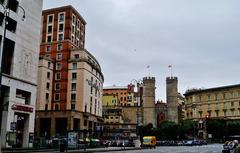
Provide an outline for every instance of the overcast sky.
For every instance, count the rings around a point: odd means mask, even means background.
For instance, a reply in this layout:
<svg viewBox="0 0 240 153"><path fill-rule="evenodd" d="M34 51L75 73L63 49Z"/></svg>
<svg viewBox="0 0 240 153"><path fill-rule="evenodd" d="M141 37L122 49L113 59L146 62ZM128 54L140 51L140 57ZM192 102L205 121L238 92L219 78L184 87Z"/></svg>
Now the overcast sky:
<svg viewBox="0 0 240 153"><path fill-rule="evenodd" d="M151 76L156 77L156 99L166 100L166 77L170 75L170 71L167 65L173 65L173 75L178 77L178 82L179 92L183 93L189 88L205 88L237 84L240 82L240 58L240 0L44 0L43 10L44 9L68 5L73 5L87 22L86 33L86 48L96 57L100 64L105 78L104 86L119 85L126 85L133 79L139 80L148 75L148 71L147 66L150 65L149 71Z"/></svg>

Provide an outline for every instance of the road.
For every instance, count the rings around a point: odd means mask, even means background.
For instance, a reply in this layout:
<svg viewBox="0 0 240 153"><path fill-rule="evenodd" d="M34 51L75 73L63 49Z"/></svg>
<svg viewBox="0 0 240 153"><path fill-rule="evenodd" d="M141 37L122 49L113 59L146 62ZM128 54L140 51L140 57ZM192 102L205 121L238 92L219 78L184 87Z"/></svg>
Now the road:
<svg viewBox="0 0 240 153"><path fill-rule="evenodd" d="M162 146L158 147L155 149L150 149L136 150L122 151L116 151L113 153L221 153L222 151L222 144L210 144L212 145L198 146L172 146L166 147L168 146Z"/></svg>

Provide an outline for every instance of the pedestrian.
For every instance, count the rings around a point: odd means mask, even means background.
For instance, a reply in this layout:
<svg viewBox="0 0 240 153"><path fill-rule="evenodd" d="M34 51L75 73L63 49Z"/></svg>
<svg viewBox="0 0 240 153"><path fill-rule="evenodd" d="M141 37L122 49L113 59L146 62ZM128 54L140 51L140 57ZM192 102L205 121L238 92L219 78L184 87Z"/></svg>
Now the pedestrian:
<svg viewBox="0 0 240 153"><path fill-rule="evenodd" d="M125 150L125 143L123 139L122 145L124 150Z"/></svg>

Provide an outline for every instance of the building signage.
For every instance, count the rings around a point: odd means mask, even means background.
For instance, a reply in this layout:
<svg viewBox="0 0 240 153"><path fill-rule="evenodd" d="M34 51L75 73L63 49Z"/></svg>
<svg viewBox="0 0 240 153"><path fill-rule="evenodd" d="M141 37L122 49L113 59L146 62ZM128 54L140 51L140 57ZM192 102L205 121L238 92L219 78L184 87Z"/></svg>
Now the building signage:
<svg viewBox="0 0 240 153"><path fill-rule="evenodd" d="M78 133L76 132L68 132L68 147L71 148L75 148L77 146L78 140Z"/></svg>
<svg viewBox="0 0 240 153"><path fill-rule="evenodd" d="M27 112L33 113L31 112L33 112L33 108L31 107L25 106L14 104L13 104L11 108L12 108L12 110L22 111Z"/></svg>

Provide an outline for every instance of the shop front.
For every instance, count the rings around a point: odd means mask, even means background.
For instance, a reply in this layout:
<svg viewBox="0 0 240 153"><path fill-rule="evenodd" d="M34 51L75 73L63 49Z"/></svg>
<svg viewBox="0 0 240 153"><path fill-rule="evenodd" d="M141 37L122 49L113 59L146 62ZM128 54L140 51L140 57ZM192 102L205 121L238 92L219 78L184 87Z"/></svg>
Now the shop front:
<svg viewBox="0 0 240 153"><path fill-rule="evenodd" d="M33 138L34 132L33 134L34 126L34 111L33 107L29 105L25 105L21 104L11 103L8 111L3 111L3 123L2 121L3 136L6 135L6 136L3 140L2 146L7 147L19 148L28 147L32 147L33 143Z"/></svg>

